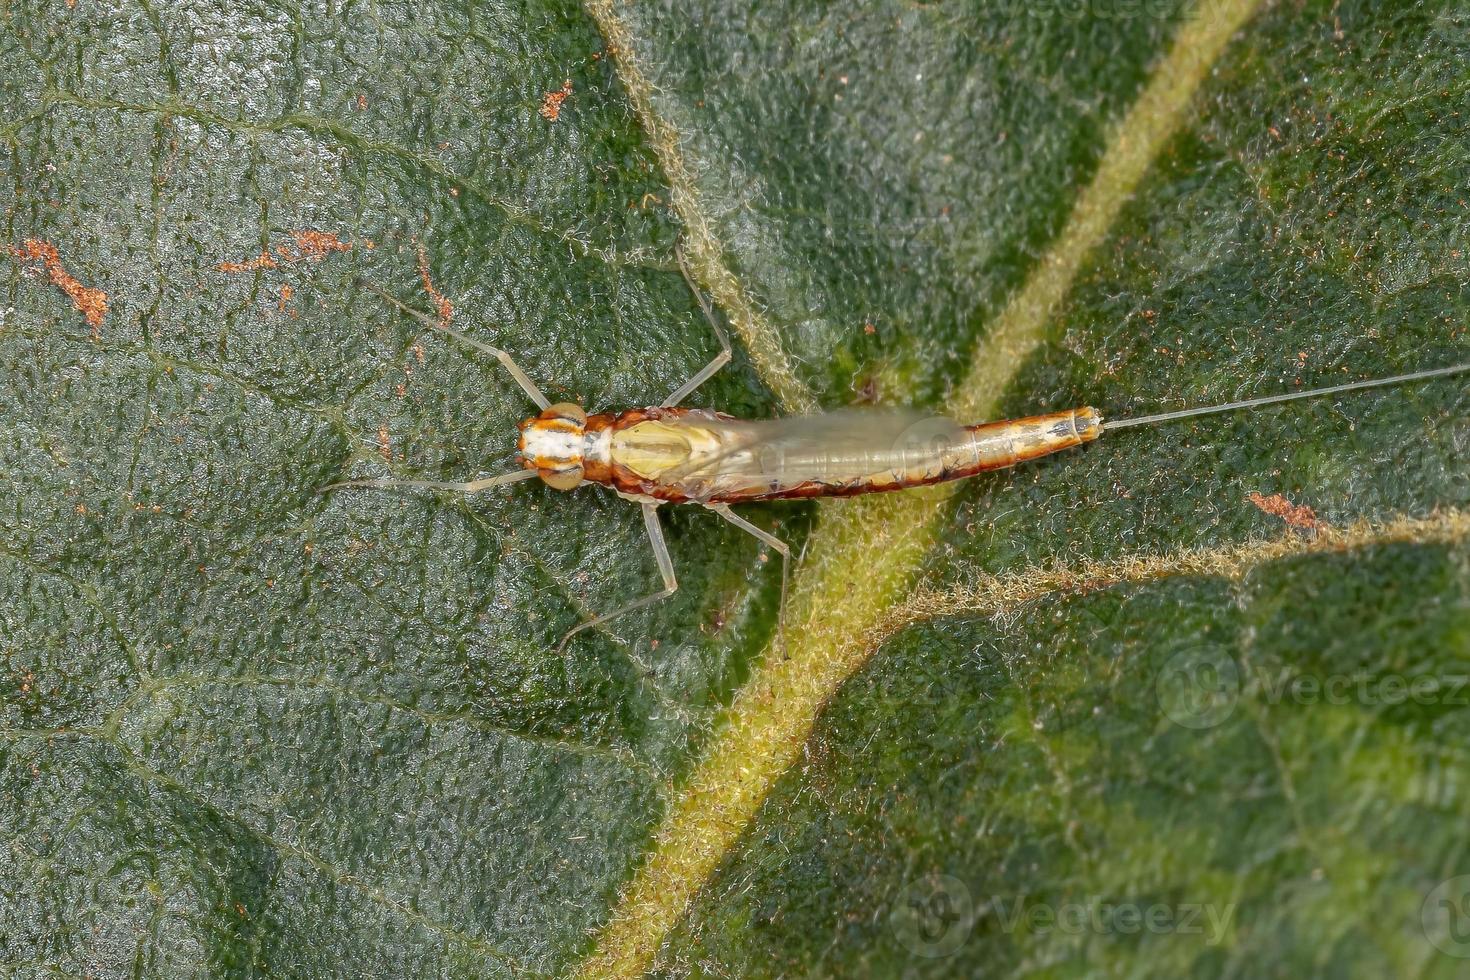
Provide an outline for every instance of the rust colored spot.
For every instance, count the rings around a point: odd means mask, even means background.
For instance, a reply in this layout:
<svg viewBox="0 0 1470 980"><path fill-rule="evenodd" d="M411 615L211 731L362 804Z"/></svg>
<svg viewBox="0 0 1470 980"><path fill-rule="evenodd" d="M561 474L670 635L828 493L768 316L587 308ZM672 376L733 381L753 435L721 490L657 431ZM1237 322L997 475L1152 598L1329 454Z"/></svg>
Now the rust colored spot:
<svg viewBox="0 0 1470 980"><path fill-rule="evenodd" d="M388 427L385 422L379 426L377 434L377 443L379 451L385 461L391 463L392 459L391 448L391 441Z"/></svg>
<svg viewBox="0 0 1470 980"><path fill-rule="evenodd" d="M865 322L863 328L865 335L872 335L876 333L876 326L870 322Z"/></svg>
<svg viewBox="0 0 1470 980"><path fill-rule="evenodd" d="M264 269L273 269L284 263L292 263L304 260L317 261L332 253L349 251L355 246L350 242L344 242L333 233L313 230L303 230L293 233L294 247L279 244L272 250L264 250L255 258L239 262L222 262L215 267L218 271L229 273L253 272ZM374 247L368 242L364 247L369 248Z"/></svg>
<svg viewBox="0 0 1470 980"><path fill-rule="evenodd" d="M558 121L563 103L572 93L573 89L572 82L568 78L560 89L545 93L539 113L543 118L551 122Z"/></svg>
<svg viewBox="0 0 1470 980"><path fill-rule="evenodd" d="M294 287L288 284L281 286L279 294L278 305L279 311L285 312L289 303L294 295Z"/></svg>
<svg viewBox="0 0 1470 980"><path fill-rule="evenodd" d="M226 262L217 264L216 270L230 274L256 271L261 269L276 268L278 264L268 251L263 251L256 258L240 262Z"/></svg>
<svg viewBox="0 0 1470 980"><path fill-rule="evenodd" d="M331 233L308 230L295 233L297 252L296 258L318 260L330 253L350 251L353 247L351 243L341 241L336 235Z"/></svg>
<svg viewBox="0 0 1470 980"><path fill-rule="evenodd" d="M359 111L367 109L367 99L365 95L360 93L356 98L356 107Z"/></svg>
<svg viewBox="0 0 1470 980"><path fill-rule="evenodd" d="M21 247L9 246L8 251L12 256L22 261L39 263L46 272L50 282L65 293L92 328L94 340L99 336L99 329L109 309L109 297L104 291L84 286L66 271L61 262L56 248L48 242L36 239L27 239Z"/></svg>
<svg viewBox="0 0 1470 980"><path fill-rule="evenodd" d="M434 305L440 325L448 326L454 314L454 307L444 295L438 291L432 280L428 259L424 246L420 243L418 247L418 270L426 292Z"/></svg>
<svg viewBox="0 0 1470 980"><path fill-rule="evenodd" d="M1321 521L1310 507L1292 503L1279 493L1266 496L1253 491L1245 498L1263 512L1279 517L1293 527L1308 529L1318 529L1325 526L1325 522Z"/></svg>

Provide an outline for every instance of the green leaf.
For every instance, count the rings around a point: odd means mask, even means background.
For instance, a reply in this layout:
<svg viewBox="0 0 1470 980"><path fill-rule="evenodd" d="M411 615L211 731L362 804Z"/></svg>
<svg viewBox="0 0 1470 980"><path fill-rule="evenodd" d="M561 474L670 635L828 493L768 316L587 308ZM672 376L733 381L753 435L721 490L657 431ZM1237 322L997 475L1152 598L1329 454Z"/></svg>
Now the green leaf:
<svg viewBox="0 0 1470 980"><path fill-rule="evenodd" d="M9 253L0 296L0 820L12 860L0 886L0 959L17 975L558 975L655 969L670 975L1077 973L1454 973L1463 854L1465 713L1454 680L1470 673L1470 556L1465 547L1470 396L1454 381L1110 435L1080 453L971 482L954 494L742 511L806 550L777 646L778 557L711 515L680 508L663 515L681 592L555 652L572 624L657 587L636 509L592 487L567 497L530 482L478 497L319 488L358 476L454 479L513 467L514 425L531 407L498 364L387 309L359 277L432 311L420 261L463 332L508 350L551 397L599 408L657 403L718 349L674 261L676 239L738 337L737 360L691 400L745 416L874 400L1020 414L1088 402L1113 418L1467 360L1470 137L1463 120L1470 19L1454 4L1180 4L798 5L126 5L0 4L0 193ZM58 270L111 304L95 331L58 282ZM1249 495L1311 507L1320 529L1289 528ZM1125 907L1148 911L1167 927L1128 929ZM26 242L55 246L49 271Z"/></svg>

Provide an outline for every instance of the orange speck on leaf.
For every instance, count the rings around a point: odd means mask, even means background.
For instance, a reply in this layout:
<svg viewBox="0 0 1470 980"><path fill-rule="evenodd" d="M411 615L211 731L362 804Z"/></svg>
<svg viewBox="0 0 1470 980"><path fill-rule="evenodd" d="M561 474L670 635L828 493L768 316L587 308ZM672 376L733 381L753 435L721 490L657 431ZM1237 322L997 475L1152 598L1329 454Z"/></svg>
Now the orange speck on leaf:
<svg viewBox="0 0 1470 980"><path fill-rule="evenodd" d="M426 292L434 305L440 324L446 326L450 323L454 314L454 307L444 295L438 291L432 280L428 259L424 246L420 244L418 248L418 270Z"/></svg>
<svg viewBox="0 0 1470 980"><path fill-rule="evenodd" d="M391 440L388 425L385 423L379 426L377 434L377 443L379 451L385 461L391 463L392 459L391 448Z"/></svg>
<svg viewBox="0 0 1470 980"><path fill-rule="evenodd" d="M263 251L256 258L240 262L228 262L220 263L215 267L219 271L229 273L251 272L261 269L276 268L278 264L268 251Z"/></svg>
<svg viewBox="0 0 1470 980"><path fill-rule="evenodd" d="M560 89L545 93L539 113L543 118L551 122L558 121L563 103L572 93L573 89L572 82L568 78Z"/></svg>
<svg viewBox="0 0 1470 980"><path fill-rule="evenodd" d="M46 272L50 282L64 292L92 329L94 340L99 336L98 332L109 308L109 297L104 291L84 286L66 271L61 262L56 248L48 242L36 239L27 239L21 247L10 246L8 250L13 257L25 262L38 262Z"/></svg>
<svg viewBox="0 0 1470 980"><path fill-rule="evenodd" d="M1263 512L1279 517L1290 526L1307 529L1316 529L1326 526L1309 506L1292 503L1279 493L1265 496L1257 492L1252 492L1245 498Z"/></svg>
<svg viewBox="0 0 1470 980"><path fill-rule="evenodd" d="M332 253L350 251L353 247L352 242L344 242L336 234L312 230L304 230L293 233L294 248L286 245L276 245L273 250L264 250L255 258L240 262L222 262L215 267L218 271L229 273L253 272L264 269L273 269L284 263L291 263L304 260L317 261ZM373 247L369 244L364 247Z"/></svg>
<svg viewBox="0 0 1470 980"><path fill-rule="evenodd" d="M278 308L281 312L285 312L288 304L294 296L294 287L288 284L281 286L279 294L278 304Z"/></svg>
<svg viewBox="0 0 1470 980"><path fill-rule="evenodd" d="M297 258L317 260L333 252L349 252L353 247L351 243L341 241L335 234L311 230L295 232L297 248Z"/></svg>

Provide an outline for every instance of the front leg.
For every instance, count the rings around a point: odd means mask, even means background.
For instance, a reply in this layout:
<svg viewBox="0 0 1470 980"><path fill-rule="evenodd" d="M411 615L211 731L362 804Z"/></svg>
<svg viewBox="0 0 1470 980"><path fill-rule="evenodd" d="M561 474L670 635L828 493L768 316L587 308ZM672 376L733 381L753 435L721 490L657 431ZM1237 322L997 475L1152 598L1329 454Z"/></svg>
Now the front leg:
<svg viewBox="0 0 1470 980"><path fill-rule="evenodd" d="M659 407L675 407L732 359L732 349L728 336L717 321L704 294L695 283L688 267L683 249L681 245L675 248L680 269L690 289L694 294L704 315L720 343L722 350L712 360L668 397Z"/></svg>

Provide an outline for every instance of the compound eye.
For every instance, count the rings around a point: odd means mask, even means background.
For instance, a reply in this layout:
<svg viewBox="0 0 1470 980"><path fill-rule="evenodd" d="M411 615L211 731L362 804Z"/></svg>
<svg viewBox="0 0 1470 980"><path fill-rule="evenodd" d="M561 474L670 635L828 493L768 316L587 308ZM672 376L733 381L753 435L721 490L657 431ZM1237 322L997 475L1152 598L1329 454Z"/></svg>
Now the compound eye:
<svg viewBox="0 0 1470 980"><path fill-rule="evenodd" d="M574 489L583 482L583 467L575 466L570 468L551 471L543 470L538 473L541 480L551 488L561 491L568 491Z"/></svg>
<svg viewBox="0 0 1470 980"><path fill-rule="evenodd" d="M551 405L540 414L542 419L558 418L572 421L581 426L585 425L587 418L585 410L578 404L564 402Z"/></svg>

